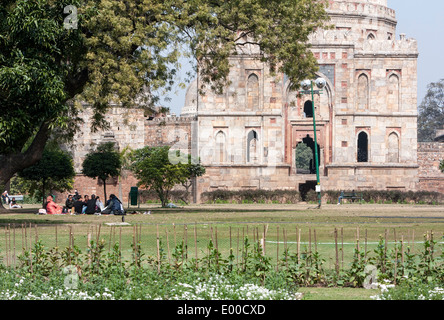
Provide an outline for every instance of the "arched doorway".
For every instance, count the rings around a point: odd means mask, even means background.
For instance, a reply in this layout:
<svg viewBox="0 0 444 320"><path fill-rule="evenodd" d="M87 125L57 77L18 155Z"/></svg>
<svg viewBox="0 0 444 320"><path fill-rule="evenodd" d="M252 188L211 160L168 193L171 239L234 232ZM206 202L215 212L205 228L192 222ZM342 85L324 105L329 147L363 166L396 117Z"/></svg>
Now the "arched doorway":
<svg viewBox="0 0 444 320"><path fill-rule="evenodd" d="M368 137L367 133L363 132L360 132L358 136L358 145L357 156L357 160L359 163L363 163L368 162Z"/></svg>
<svg viewBox="0 0 444 320"><path fill-rule="evenodd" d="M315 144L313 139L308 135L297 145L296 150L295 158L296 170L298 174L316 174L315 151ZM317 143L318 162L320 165L320 147Z"/></svg>

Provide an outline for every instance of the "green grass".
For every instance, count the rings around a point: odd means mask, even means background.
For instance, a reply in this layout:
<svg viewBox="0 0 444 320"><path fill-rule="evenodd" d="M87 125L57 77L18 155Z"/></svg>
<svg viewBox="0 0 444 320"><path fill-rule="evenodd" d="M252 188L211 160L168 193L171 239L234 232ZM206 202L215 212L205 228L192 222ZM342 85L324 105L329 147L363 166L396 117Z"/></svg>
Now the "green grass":
<svg viewBox="0 0 444 320"><path fill-rule="evenodd" d="M140 241L143 252L146 256L157 257L157 238L161 242L162 248L170 257L175 246L182 241L188 245L188 258L201 257L205 255L208 243L211 238L225 258L229 254L230 248L236 253L241 252L243 244L242 239L246 236L252 241L261 239L266 231L265 251L275 265L277 259L282 259L285 247L293 254L298 250L299 232L300 236L299 250L310 249L317 250L322 258L326 260L325 267L334 269L336 258L336 248L334 229L338 231L337 245L340 264L347 268L357 244L371 253L381 236L386 237L389 243L401 241L416 250L422 250L423 234L433 232L434 238L440 241L444 231L444 206L410 205L325 205L319 210L308 204L287 205L271 204L243 204L195 205L171 209L163 209L155 204L131 209L125 219L128 225L111 227L108 223L121 223L121 216L56 215L36 215L37 207L26 206L24 210L16 211L0 216L0 256L11 265L15 262L14 255L18 255L37 238L50 248L57 246L63 248L69 246L69 231L73 234L75 244L85 252L89 236L93 240L100 238L107 242L107 250L112 243L120 242L123 253L129 258L131 254L131 246L136 239ZM344 299L349 300L369 299L376 292L360 289L334 288L301 288L305 299L310 300ZM152 211L150 215L141 214L148 210ZM134 210L140 214L130 214Z"/></svg>
<svg viewBox="0 0 444 320"><path fill-rule="evenodd" d="M372 290L349 288L301 288L297 291L303 294L303 300L351 300L355 301L360 300L372 300L371 297L377 295L379 292L379 290Z"/></svg>

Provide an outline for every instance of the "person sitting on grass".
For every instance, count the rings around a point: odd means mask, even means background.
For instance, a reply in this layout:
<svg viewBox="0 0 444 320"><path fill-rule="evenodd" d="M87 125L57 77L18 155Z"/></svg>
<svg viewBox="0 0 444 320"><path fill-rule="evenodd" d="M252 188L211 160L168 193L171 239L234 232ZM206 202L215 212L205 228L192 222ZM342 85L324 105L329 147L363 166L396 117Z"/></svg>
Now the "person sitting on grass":
<svg viewBox="0 0 444 320"><path fill-rule="evenodd" d="M71 214L75 213L74 212L74 204L75 200L74 200L72 195L68 195L68 197L66 201L65 202L65 207L68 213L69 212Z"/></svg>
<svg viewBox="0 0 444 320"><path fill-rule="evenodd" d="M124 213L123 206L120 200L113 194L111 194L109 200L107 201L105 209L102 212L102 214L109 214L120 215L124 215Z"/></svg>
<svg viewBox="0 0 444 320"><path fill-rule="evenodd" d="M74 214L82 214L82 211L84 206L84 202L82 198L83 197L79 195L79 196L74 203Z"/></svg>
<svg viewBox="0 0 444 320"><path fill-rule="evenodd" d="M58 205L53 201L53 198L50 194L47 198L46 206L46 210L47 214L61 214L62 212L62 207Z"/></svg>
<svg viewBox="0 0 444 320"><path fill-rule="evenodd" d="M96 198L94 194L92 194L90 199L86 202L86 205L85 214L94 214L96 211Z"/></svg>
<svg viewBox="0 0 444 320"><path fill-rule="evenodd" d="M10 209L21 208L23 207L19 205L16 202L15 198L13 197L11 200L9 205Z"/></svg>

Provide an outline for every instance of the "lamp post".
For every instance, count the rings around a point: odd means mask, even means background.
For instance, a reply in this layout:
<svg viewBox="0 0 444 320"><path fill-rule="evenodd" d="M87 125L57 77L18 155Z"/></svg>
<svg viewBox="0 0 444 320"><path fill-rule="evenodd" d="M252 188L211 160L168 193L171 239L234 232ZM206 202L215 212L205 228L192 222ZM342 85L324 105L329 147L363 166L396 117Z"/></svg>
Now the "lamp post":
<svg viewBox="0 0 444 320"><path fill-rule="evenodd" d="M319 168L318 149L316 129L315 110L314 101L314 97L315 91L317 94L321 94L322 90L326 85L326 82L323 78L319 78L315 80L316 87L320 90L314 91L313 80L306 80L302 81L301 86L303 90L301 93L307 94L311 94L312 98L313 123L314 135L315 162L316 168L317 182L316 191L318 195L318 208L321 208L321 190L320 179Z"/></svg>

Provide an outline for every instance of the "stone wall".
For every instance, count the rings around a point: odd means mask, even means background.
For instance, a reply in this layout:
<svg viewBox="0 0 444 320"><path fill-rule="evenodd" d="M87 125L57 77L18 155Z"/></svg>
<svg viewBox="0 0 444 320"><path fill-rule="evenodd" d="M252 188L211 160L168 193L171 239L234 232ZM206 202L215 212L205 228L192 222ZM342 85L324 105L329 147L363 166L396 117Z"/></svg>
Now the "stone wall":
<svg viewBox="0 0 444 320"><path fill-rule="evenodd" d="M439 192L444 194L444 174L439 169L440 161L444 160L444 143L436 142L420 142L418 145L418 163L420 167L419 170L419 185L418 189L426 191L434 191Z"/></svg>

